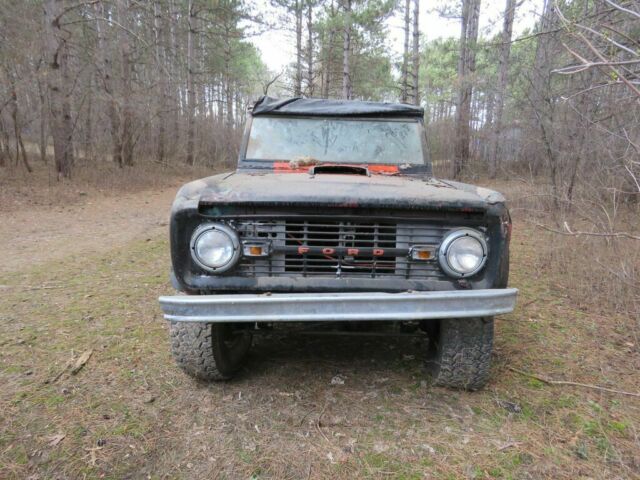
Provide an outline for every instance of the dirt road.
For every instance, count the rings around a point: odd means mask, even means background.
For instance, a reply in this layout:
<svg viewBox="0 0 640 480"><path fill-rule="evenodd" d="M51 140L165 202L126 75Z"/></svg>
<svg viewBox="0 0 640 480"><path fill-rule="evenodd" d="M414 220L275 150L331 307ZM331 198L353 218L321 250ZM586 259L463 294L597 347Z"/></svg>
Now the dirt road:
<svg viewBox="0 0 640 480"><path fill-rule="evenodd" d="M10 212L0 212L0 274L20 270L26 265L32 266L72 256L79 256L106 251L126 244L136 239L146 237L151 238L166 230L170 206L178 188L169 188L157 191L150 190L139 193L110 197L88 195L82 203L66 207L36 207Z"/></svg>

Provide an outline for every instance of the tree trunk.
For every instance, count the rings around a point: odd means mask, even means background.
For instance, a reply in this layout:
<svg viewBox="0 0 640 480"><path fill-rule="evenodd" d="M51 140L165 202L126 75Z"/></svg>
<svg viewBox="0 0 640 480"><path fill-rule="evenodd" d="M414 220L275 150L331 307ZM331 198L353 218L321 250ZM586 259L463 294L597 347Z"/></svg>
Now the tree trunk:
<svg viewBox="0 0 640 480"><path fill-rule="evenodd" d="M182 109L179 86L183 69L179 66L175 60L175 55L182 55L174 20L168 21L169 44L170 46L165 53L167 54L169 66L171 71L170 81L167 87L167 100L172 100L172 123L170 149L172 158L177 158L182 150L180 145ZM176 11L175 0L169 0L169 8L172 19L176 17ZM169 55L174 51L174 56Z"/></svg>
<svg viewBox="0 0 640 480"><path fill-rule="evenodd" d="M480 0L463 0L460 45L460 55L458 69L458 78L459 86L458 99L456 107L456 132L454 158L454 178L459 178L462 172L468 164L470 156L471 116L471 104L473 92L472 75L475 71L475 55L478 30Z"/></svg>
<svg viewBox="0 0 640 480"><path fill-rule="evenodd" d="M156 70L159 77L156 115L158 124L157 145L157 159L160 164L165 164L165 116L167 89L167 84L166 80L167 74L164 69L164 33L161 7L157 0L154 3L154 21Z"/></svg>
<svg viewBox="0 0 640 480"><path fill-rule="evenodd" d="M207 39L205 33L207 29L206 23L203 20L200 25L201 32L198 37L198 70L201 75L199 79L197 91L197 110L198 114L196 120L196 137L198 141L196 148L195 157L199 158L203 152L207 152L211 137L208 133L207 124L207 118L209 114L209 110L211 91L211 75L207 73L207 65L206 61Z"/></svg>
<svg viewBox="0 0 640 480"><path fill-rule="evenodd" d="M5 72L9 84L10 92L9 103L10 109L10 113L14 127L14 135L16 147L16 163L21 159L27 171L30 173L32 172L22 138L22 127L19 115L19 109L16 84L16 79L14 73L6 67Z"/></svg>
<svg viewBox="0 0 640 480"><path fill-rule="evenodd" d="M7 162L11 163L12 158L10 150L10 146L9 137L8 133L5 128L4 123L2 120L2 116L0 114L0 167L4 167Z"/></svg>
<svg viewBox="0 0 640 480"><path fill-rule="evenodd" d="M240 126L244 123L243 112L241 96L240 90L236 87L235 94L235 104L236 118Z"/></svg>
<svg viewBox="0 0 640 480"><path fill-rule="evenodd" d="M495 178L501 162L501 144L502 126L505 97L508 83L509 69L509 62L511 43L513 24L516 6L516 0L507 0L504 15L504 19L499 59L498 86L495 99L496 105L494 123L489 152L489 174L490 178Z"/></svg>
<svg viewBox="0 0 640 480"><path fill-rule="evenodd" d="M70 103L70 89L72 85L68 68L68 56L67 34L61 27L61 18L65 8L63 0L46 0L45 5L47 60L49 71L47 76L50 105L50 123L54 146L54 156L56 170L58 177L70 178L74 162L73 137L73 128Z"/></svg>
<svg viewBox="0 0 640 480"><path fill-rule="evenodd" d="M131 99L132 86L133 63L131 57L131 48L128 31L120 32L120 41L122 76L122 104L120 109L121 115L121 137L122 159L123 164L129 166L133 166L133 151L134 147L133 134L133 107ZM131 14L128 0L118 0L118 14L121 24L129 31L129 18Z"/></svg>
<svg viewBox="0 0 640 480"><path fill-rule="evenodd" d="M313 48L313 0L307 0L307 31L308 35L307 42L307 95L312 98L314 94Z"/></svg>
<svg viewBox="0 0 640 480"><path fill-rule="evenodd" d="M419 78L420 60L419 43L420 39L419 24L419 4L420 0L414 0L413 25L413 40L412 65L413 69L412 76L413 83L412 94L413 105L420 105L421 97L419 90Z"/></svg>
<svg viewBox="0 0 640 480"><path fill-rule="evenodd" d="M46 88L40 76L40 71L37 74L37 79L38 95L40 103L39 108L39 146L40 158L43 163L47 165L47 120L48 114L47 112L48 108L46 94Z"/></svg>
<svg viewBox="0 0 640 480"><path fill-rule="evenodd" d="M483 135L481 149L483 162L488 165L490 164L491 144L491 139L493 134L495 123L495 91L490 90L485 93L482 109L485 116L484 123L482 124Z"/></svg>
<svg viewBox="0 0 640 480"><path fill-rule="evenodd" d="M229 74L226 84L226 90L225 94L226 98L227 120L227 127L233 129L235 126L235 118L233 105L234 93L233 84Z"/></svg>
<svg viewBox="0 0 640 480"><path fill-rule="evenodd" d="M294 89L294 96L299 98L302 94L302 36L303 14L302 0L295 0L295 18L296 40L296 69Z"/></svg>
<svg viewBox="0 0 640 480"><path fill-rule="evenodd" d="M106 24L101 20L96 20L96 32L98 61L102 75L102 81L104 90L108 97L107 114L110 125L110 134L112 145L112 161L120 166L122 165L122 151L120 131L120 124L118 102L113 87L113 68L110 53L107 47L106 36L105 32ZM99 4L101 5L96 5L96 12L103 18L109 18L110 13L104 3Z"/></svg>
<svg viewBox="0 0 640 480"><path fill-rule="evenodd" d="M188 20L187 43L187 104L188 114L187 137L186 162L189 166L194 164L194 141L195 119L195 105L196 99L195 90L193 65L195 22L195 14L193 0L188 0Z"/></svg>
<svg viewBox="0 0 640 480"><path fill-rule="evenodd" d="M543 149L547 162L549 178L552 190L552 197L555 211L560 211L559 186L559 172L558 159L556 153L556 143L554 127L555 108L553 96L551 90L551 56L557 54L552 44L553 36L548 34L538 35L532 76L530 100L535 122L540 130L540 139ZM543 12L539 27L541 32L549 31L553 24L553 0L545 0Z"/></svg>
<svg viewBox="0 0 640 480"><path fill-rule="evenodd" d="M224 98L225 84L224 77L221 76L219 83L218 94L217 99L218 113L217 111L218 122L220 125L224 124L224 118L225 120L224 111Z"/></svg>
<svg viewBox="0 0 640 480"><path fill-rule="evenodd" d="M5 149L4 140L1 136L0 139L0 168L5 167L6 165L7 160L5 156ZM1 132L3 128L0 121L0 132Z"/></svg>
<svg viewBox="0 0 640 480"><path fill-rule="evenodd" d="M407 103L409 96L409 82L408 78L409 70L409 49L410 29L411 23L410 19L411 15L411 0L405 0L404 14L404 35L403 58L401 74L401 103Z"/></svg>
<svg viewBox="0 0 640 480"><path fill-rule="evenodd" d="M329 30L328 46L326 50L324 70L324 80L322 97L328 100L330 92L331 77L332 71L331 67L333 56L333 48L335 37L335 31L333 27L333 20L335 17L335 11L334 2L332 1L330 6L329 15L329 22L331 26Z"/></svg>
<svg viewBox="0 0 640 480"><path fill-rule="evenodd" d="M350 61L351 39L351 0L344 0L344 7L345 13L343 39L343 80L342 97L345 99L351 99L352 93L352 88L350 72Z"/></svg>
<svg viewBox="0 0 640 480"><path fill-rule="evenodd" d="M231 40L232 33L230 28L227 24L225 27L224 44L224 93L226 102L226 120L228 128L234 128L233 102L233 92L231 74L232 51Z"/></svg>
<svg viewBox="0 0 640 480"><path fill-rule="evenodd" d="M84 159L93 159L93 104L95 80L93 75L91 75L88 81L87 104L86 117L86 121L83 138Z"/></svg>

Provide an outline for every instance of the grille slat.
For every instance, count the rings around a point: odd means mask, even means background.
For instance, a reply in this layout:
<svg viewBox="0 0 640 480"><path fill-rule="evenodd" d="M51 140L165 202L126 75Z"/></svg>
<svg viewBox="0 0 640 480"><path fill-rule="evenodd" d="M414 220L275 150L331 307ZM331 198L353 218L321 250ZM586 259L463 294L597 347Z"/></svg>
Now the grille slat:
<svg viewBox="0 0 640 480"><path fill-rule="evenodd" d="M232 223L243 240L270 240L273 254L265 258L243 258L239 265L238 273L243 276L315 276L333 278L375 278L393 277L410 279L433 278L446 278L436 261L416 262L409 259L409 248L413 245L439 245L444 235L451 227L439 225L403 222L365 220L361 219L331 221L324 218L315 220L311 217L305 220L271 219L243 219Z"/></svg>

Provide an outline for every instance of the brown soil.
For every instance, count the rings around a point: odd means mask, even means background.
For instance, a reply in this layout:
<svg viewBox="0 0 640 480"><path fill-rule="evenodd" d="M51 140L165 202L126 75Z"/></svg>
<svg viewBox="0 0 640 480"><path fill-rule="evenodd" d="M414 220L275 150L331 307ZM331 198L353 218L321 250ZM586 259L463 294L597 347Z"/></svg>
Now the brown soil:
<svg viewBox="0 0 640 480"><path fill-rule="evenodd" d="M30 206L21 210L0 212L0 274L32 267L49 261L102 252L124 245L136 239L146 237L155 237L167 228L170 205L177 190L176 186L162 189L144 191L140 193L109 196L94 194L83 195L82 203L69 206Z"/></svg>

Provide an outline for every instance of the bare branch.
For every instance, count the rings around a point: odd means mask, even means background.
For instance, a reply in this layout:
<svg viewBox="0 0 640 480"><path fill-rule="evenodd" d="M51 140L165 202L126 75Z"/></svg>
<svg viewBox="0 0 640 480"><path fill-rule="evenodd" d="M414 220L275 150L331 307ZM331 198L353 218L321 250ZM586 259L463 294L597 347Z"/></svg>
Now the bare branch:
<svg viewBox="0 0 640 480"><path fill-rule="evenodd" d="M637 17L638 18L640 18L640 13L634 11L623 7L615 3L610 0L605 0L606 2L614 8Z"/></svg>
<svg viewBox="0 0 640 480"><path fill-rule="evenodd" d="M552 70L552 73L565 74L569 74L578 73L585 70L596 67L611 66L616 66L629 65L640 64L640 59L636 60L618 61L613 61L591 62L585 60L584 64L565 67L560 68ZM567 46L567 49L573 54L577 56L578 55L570 51Z"/></svg>
<svg viewBox="0 0 640 480"><path fill-rule="evenodd" d="M536 228L537 227L550 232L566 236L572 236L576 237L583 236L588 236L608 238L626 238L640 241L640 236L635 235L625 232L613 232L609 233L605 232L594 232L572 231L566 222L564 223L565 230L559 230L551 228L541 224L536 224Z"/></svg>
<svg viewBox="0 0 640 480"><path fill-rule="evenodd" d="M580 387L597 390L629 396L640 397L640 393L631 392L595 385L576 382L571 381L555 380L550 379L541 375L531 374L514 367L508 366L507 368L512 371L521 375L538 380L549 385L563 385Z"/></svg>

